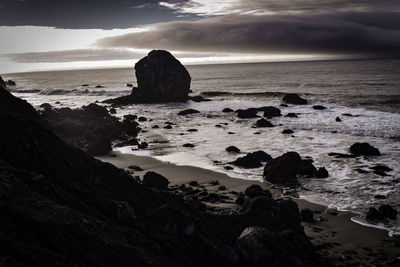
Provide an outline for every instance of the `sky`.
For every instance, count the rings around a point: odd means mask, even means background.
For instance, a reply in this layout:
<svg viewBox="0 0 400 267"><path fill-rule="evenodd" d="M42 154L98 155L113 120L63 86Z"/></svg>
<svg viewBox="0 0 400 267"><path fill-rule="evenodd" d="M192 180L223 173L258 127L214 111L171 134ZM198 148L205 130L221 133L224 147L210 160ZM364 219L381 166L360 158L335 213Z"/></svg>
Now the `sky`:
<svg viewBox="0 0 400 267"><path fill-rule="evenodd" d="M0 0L0 73L4 73L39 70L131 66L153 49L164 49L170 51L185 64L285 61L367 58L396 58L400 56L400 0L199 0L68 0Z"/></svg>

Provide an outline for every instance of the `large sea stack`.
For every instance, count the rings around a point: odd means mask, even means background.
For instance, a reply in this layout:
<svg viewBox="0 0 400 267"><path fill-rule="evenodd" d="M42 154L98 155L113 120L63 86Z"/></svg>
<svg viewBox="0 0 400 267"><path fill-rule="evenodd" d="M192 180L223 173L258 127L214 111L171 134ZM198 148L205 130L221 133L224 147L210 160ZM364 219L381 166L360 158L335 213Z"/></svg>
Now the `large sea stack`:
<svg viewBox="0 0 400 267"><path fill-rule="evenodd" d="M153 50L148 55L137 62L135 66L135 70L138 86L137 88L133 88L131 95L104 101L108 103L119 105L138 103L178 102L187 101L190 90L191 77L186 69L170 52L163 50Z"/></svg>

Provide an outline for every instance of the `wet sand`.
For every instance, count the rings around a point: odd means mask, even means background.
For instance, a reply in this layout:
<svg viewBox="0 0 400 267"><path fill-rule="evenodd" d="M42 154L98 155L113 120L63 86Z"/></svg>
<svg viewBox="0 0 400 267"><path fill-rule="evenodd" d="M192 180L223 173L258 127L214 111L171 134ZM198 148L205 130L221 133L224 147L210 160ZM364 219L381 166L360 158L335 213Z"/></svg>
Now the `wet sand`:
<svg viewBox="0 0 400 267"><path fill-rule="evenodd" d="M397 237L389 237L387 231L382 230L365 226L355 223L350 219L357 215L351 212L341 212L322 205L311 203L302 199L293 198L298 205L300 210L304 208L310 208L314 213L315 223L302 223L305 231L307 235L315 246L318 252L325 257L332 258L332 262L341 266L400 266L400 239ZM257 184L271 191L275 198L282 197L281 190L272 188L268 185L261 182L233 178L225 174L196 167L188 166L179 166L160 161L151 157L139 156L114 152L114 156L97 157L102 161L110 163L120 168L128 170L132 175L141 177L145 173L150 170L161 174L167 178L170 182L169 188L175 188L182 184L187 184L191 181L196 181L210 192L214 192L225 195L229 198L223 203L218 204L212 203L205 203L210 207L239 209L240 207L235 202L236 197L235 192L244 192L247 187L252 184ZM144 171L133 171L127 167L134 165L141 167ZM227 189L222 191L218 190L220 185L224 185ZM209 183L216 180L220 183L216 186Z"/></svg>

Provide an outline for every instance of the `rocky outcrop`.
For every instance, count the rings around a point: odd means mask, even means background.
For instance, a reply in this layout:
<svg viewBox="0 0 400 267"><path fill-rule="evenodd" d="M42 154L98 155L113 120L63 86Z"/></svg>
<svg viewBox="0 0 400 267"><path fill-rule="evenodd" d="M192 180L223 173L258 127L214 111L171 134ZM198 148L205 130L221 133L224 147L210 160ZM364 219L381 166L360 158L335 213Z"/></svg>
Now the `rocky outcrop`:
<svg viewBox="0 0 400 267"><path fill-rule="evenodd" d="M301 167L301 158L299 154L295 152L288 152L280 156L267 162L266 166L264 168L263 176L265 180L272 183L285 184L297 184L297 175Z"/></svg>
<svg viewBox="0 0 400 267"><path fill-rule="evenodd" d="M189 97L191 78L187 70L172 54L167 51L161 50L153 50L145 57L138 61L135 65L135 71L138 87L133 89L131 95L105 101L105 103L110 103L116 105L124 105L136 103L149 103L172 102L178 102L187 101Z"/></svg>
<svg viewBox="0 0 400 267"><path fill-rule="evenodd" d="M291 94L286 94L283 98L283 102L291 104L300 105L304 105L308 103L307 100L304 99L299 96L298 94L290 93Z"/></svg>
<svg viewBox="0 0 400 267"><path fill-rule="evenodd" d="M353 154L357 155L370 156L380 156L380 151L376 148L365 142L366 143L357 143L353 144L350 148L350 152Z"/></svg>

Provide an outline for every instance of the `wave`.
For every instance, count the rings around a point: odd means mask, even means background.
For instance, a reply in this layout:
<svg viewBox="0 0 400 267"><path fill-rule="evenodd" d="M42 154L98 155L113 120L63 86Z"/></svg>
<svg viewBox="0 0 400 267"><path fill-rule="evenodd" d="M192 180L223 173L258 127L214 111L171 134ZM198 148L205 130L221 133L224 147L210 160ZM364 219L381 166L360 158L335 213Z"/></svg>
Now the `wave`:
<svg viewBox="0 0 400 267"><path fill-rule="evenodd" d="M96 90L91 90L87 89L83 90L73 89L74 90L56 89L50 89L46 90L42 90L38 93L41 95L75 95L100 96L116 96L127 95L131 93L131 90L114 91Z"/></svg>
<svg viewBox="0 0 400 267"><path fill-rule="evenodd" d="M284 92L242 92L236 92L216 91L208 91L206 92L201 92L201 95L204 96L208 97L225 96L254 96L273 97L278 97L283 96L288 93Z"/></svg>

